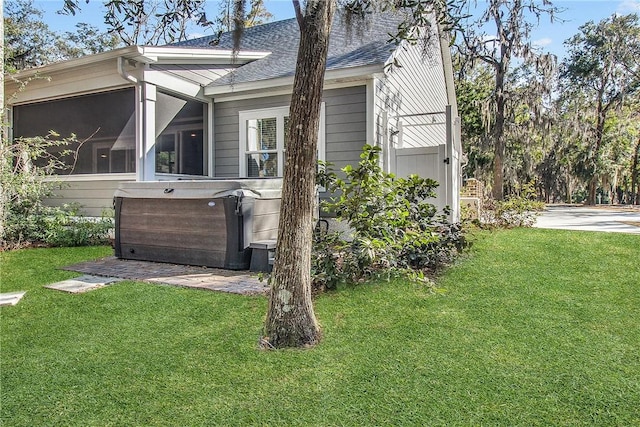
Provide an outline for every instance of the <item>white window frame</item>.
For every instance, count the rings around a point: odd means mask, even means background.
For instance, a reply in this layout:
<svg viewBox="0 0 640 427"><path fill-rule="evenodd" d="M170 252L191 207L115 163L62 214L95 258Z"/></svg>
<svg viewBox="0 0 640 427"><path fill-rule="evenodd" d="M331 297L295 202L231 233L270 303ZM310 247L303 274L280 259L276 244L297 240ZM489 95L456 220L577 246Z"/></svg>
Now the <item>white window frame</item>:
<svg viewBox="0 0 640 427"><path fill-rule="evenodd" d="M278 165L277 177L282 177L284 170L284 118L289 115L289 106L239 111L239 177L243 178L247 178L247 163L246 156L255 152L247 150L247 122L251 120L271 118L276 118L277 159ZM325 103L323 102L321 106L319 125L318 148L318 160L325 161Z"/></svg>

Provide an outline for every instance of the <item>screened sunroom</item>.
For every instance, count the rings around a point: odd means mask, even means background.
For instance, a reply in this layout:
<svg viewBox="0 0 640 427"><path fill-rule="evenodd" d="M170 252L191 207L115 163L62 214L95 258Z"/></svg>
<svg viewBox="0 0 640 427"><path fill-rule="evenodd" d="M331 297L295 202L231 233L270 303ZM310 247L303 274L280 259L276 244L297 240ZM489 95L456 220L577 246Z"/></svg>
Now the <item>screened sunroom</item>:
<svg viewBox="0 0 640 427"><path fill-rule="evenodd" d="M69 145L57 146L58 156L62 151L70 153L60 157L67 167L57 170L58 174L68 175L130 173L136 173L136 135L135 94L134 87L118 90L15 106L13 110L13 138L44 136L52 131L64 139L75 134L75 142ZM165 93L159 92L155 104L155 172L160 175L185 175L204 176L207 170L207 151L204 132L207 114L207 104L196 100L189 100Z"/></svg>
<svg viewBox="0 0 640 427"><path fill-rule="evenodd" d="M214 158L211 135L213 123L212 98L205 97L203 88L210 82L227 74L240 65L265 56L266 52L247 52L234 55L226 50L131 46L113 51L49 65L38 69L26 70L5 80L5 91L10 114L9 132L13 138L45 136L53 132L61 138L75 137L75 141L68 146L51 147L52 154L66 154L59 157L65 165L54 179L64 182L51 204L62 204L70 200L80 204L87 215L99 216L104 208L111 206L114 192L122 182L198 179L212 178Z"/></svg>

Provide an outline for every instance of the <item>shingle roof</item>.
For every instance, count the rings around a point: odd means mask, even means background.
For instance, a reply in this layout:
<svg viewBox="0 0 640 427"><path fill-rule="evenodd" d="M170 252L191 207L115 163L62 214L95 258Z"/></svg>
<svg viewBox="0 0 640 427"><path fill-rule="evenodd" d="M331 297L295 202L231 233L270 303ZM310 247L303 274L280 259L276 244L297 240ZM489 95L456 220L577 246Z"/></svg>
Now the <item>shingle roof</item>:
<svg viewBox="0 0 640 427"><path fill-rule="evenodd" d="M266 57L241 66L232 74L217 80L211 84L215 86L252 82L274 78L291 76L294 74L299 38L299 28L295 18L252 27L245 29L240 46L240 51L268 51L272 53ZM384 64L396 46L391 42L389 34L396 31L401 18L397 15L385 14L374 14L363 24L355 23L348 25L343 17L337 15L333 22L327 61L327 71L367 65ZM229 50L233 48L232 33L228 32L221 35L219 43L214 46L210 44L215 41L215 36L208 36L176 43L171 46L197 47Z"/></svg>

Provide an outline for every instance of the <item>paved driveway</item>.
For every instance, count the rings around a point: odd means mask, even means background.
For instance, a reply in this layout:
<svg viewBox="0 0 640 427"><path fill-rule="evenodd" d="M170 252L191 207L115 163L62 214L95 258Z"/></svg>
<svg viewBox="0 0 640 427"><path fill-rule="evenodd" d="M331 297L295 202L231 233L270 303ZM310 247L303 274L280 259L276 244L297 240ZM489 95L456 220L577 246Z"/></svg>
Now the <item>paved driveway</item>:
<svg viewBox="0 0 640 427"><path fill-rule="evenodd" d="M632 208L626 207L593 207L571 206L548 206L546 210L539 216L534 226L539 228L560 229L589 231L618 232L640 234L640 210L636 207Z"/></svg>

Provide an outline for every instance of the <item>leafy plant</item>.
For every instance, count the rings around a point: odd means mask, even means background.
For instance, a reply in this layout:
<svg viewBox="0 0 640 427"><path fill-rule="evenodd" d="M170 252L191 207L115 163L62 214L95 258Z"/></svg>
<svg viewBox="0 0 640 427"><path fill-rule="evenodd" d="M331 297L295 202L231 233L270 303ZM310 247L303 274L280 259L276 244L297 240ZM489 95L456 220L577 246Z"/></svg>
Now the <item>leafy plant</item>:
<svg viewBox="0 0 640 427"><path fill-rule="evenodd" d="M1 145L0 174L2 185L0 204L0 248L7 249L34 244L44 244L54 246L76 246L106 243L109 233L113 226L108 214L97 220L80 216L78 205L67 205L60 207L46 206L44 199L51 197L60 184L48 178L57 172L68 168L63 160L65 156L73 156L75 152L64 148L77 141L74 135L69 138L61 138L54 131L43 137L18 138L10 142L3 140Z"/></svg>
<svg viewBox="0 0 640 427"><path fill-rule="evenodd" d="M105 211L100 218L91 218L85 217L79 214L80 205L74 204L55 209L55 212L45 218L44 222L46 226L43 241L51 246L87 246L104 245L108 243L109 239L109 234L114 227L113 216L113 212Z"/></svg>
<svg viewBox="0 0 640 427"><path fill-rule="evenodd" d="M512 195L504 201L496 201L492 199L485 201L481 214L480 223L485 226L505 228L520 227L530 227L534 224L539 213L545 207L544 203L536 200L536 195L534 181L521 186L519 189L519 195Z"/></svg>
<svg viewBox="0 0 640 427"><path fill-rule="evenodd" d="M380 148L365 145L358 167L347 166L342 169L345 178L340 178L324 165L319 174L319 183L335 195L332 199L323 202L323 209L336 216L336 220L346 222L351 230L350 237L346 238L339 233L317 233L315 241L313 278L316 288L332 288L341 282L357 283L373 277L390 277L400 275L408 275L416 281L425 281L424 271L432 271L449 262L467 245L460 225L447 223L446 214L438 214L436 207L427 200L435 196L436 181L413 175L405 179L382 171L379 160Z"/></svg>

